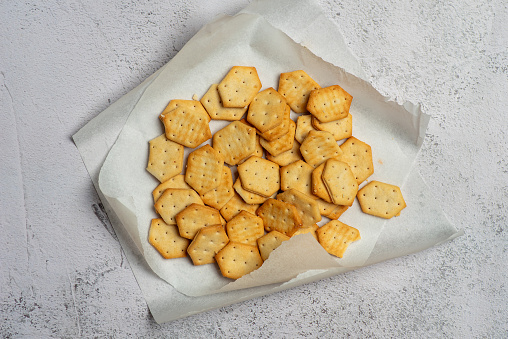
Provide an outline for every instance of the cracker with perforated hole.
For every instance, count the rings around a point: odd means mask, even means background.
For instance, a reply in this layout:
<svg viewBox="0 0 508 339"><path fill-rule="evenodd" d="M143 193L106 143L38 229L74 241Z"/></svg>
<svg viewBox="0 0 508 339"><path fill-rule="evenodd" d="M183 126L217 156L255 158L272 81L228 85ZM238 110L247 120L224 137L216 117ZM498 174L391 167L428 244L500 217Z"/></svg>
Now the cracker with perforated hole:
<svg viewBox="0 0 508 339"><path fill-rule="evenodd" d="M213 263L215 262L215 256L220 250L226 246L229 241L228 237L222 225L213 225L204 227L199 230L186 250L194 265L201 265Z"/></svg>
<svg viewBox="0 0 508 339"><path fill-rule="evenodd" d="M347 117L341 119L323 123L314 117L312 119L312 124L314 128L318 130L330 132L334 137L336 141L351 137L352 135L352 115L348 113Z"/></svg>
<svg viewBox="0 0 508 339"><path fill-rule="evenodd" d="M301 145L300 150L303 157L307 163L315 168L330 158L341 159L342 151L330 132L311 130Z"/></svg>
<svg viewBox="0 0 508 339"><path fill-rule="evenodd" d="M281 181L281 189L284 191L291 189L295 189L315 199L312 194L312 178L313 167L309 165L305 162L301 160L297 161L285 166L280 169Z"/></svg>
<svg viewBox="0 0 508 339"><path fill-rule="evenodd" d="M339 218L350 206L344 205L335 205L336 207L326 216L330 219L335 219L335 220Z"/></svg>
<svg viewBox="0 0 508 339"><path fill-rule="evenodd" d="M337 85L331 86L319 89L313 90L310 94L307 105L307 110L321 122L328 122L344 118L348 115L352 100L352 96L339 86Z"/></svg>
<svg viewBox="0 0 508 339"><path fill-rule="evenodd" d="M149 156L146 170L150 173L162 183L167 180L180 173L183 167L184 147L181 145L166 138L165 134L163 134L149 141Z"/></svg>
<svg viewBox="0 0 508 339"><path fill-rule="evenodd" d="M315 90L321 88L318 83L311 78L304 70L300 70L289 72L281 73L279 80L278 92L282 94L286 99L292 110L297 113L303 113L307 111L307 104L309 96L312 90Z"/></svg>
<svg viewBox="0 0 508 339"><path fill-rule="evenodd" d="M225 162L231 166L236 165L242 160L254 153L256 149L256 129L236 120L215 133L212 140L213 142L213 148L223 157Z"/></svg>
<svg viewBox="0 0 508 339"><path fill-rule="evenodd" d="M187 160L187 166L185 176L185 181L195 190L201 195L219 186L222 180L223 175L224 159L221 154L209 145L205 145L190 153Z"/></svg>
<svg viewBox="0 0 508 339"><path fill-rule="evenodd" d="M291 149L295 140L294 138L296 125L293 120L289 120L289 129L287 133L278 138L271 141L268 141L262 138L260 139L260 143L263 148L269 153L273 156L281 155L280 154Z"/></svg>
<svg viewBox="0 0 508 339"><path fill-rule="evenodd" d="M166 137L171 140L189 148L195 148L213 136L209 127L208 120L201 115L192 110L189 110L184 107L179 107L160 117L164 125Z"/></svg>
<svg viewBox="0 0 508 339"><path fill-rule="evenodd" d="M275 230L284 234L290 236L298 229L302 226L301 218L295 206L276 199L269 199L260 206L256 212L257 215L262 218L265 229L268 232Z"/></svg>
<svg viewBox="0 0 508 339"><path fill-rule="evenodd" d="M198 204L191 204L175 216L176 222L181 236L188 239L193 239L198 231L202 228L207 226L221 224L220 215L219 211L211 207Z"/></svg>
<svg viewBox="0 0 508 339"><path fill-rule="evenodd" d="M281 124L285 118L286 106L286 100L276 91L270 87L258 93L254 98L249 106L247 117L247 121L255 127L260 133L264 133L269 130Z"/></svg>
<svg viewBox="0 0 508 339"><path fill-rule="evenodd" d="M167 224L176 225L176 215L190 205L194 203L198 204L203 205L203 203L197 192L191 189L183 189L167 188L159 198L154 205L156 211L163 219Z"/></svg>
<svg viewBox="0 0 508 339"><path fill-rule="evenodd" d="M277 231L271 231L258 239L257 244L263 261L266 261L271 253L285 241L291 238Z"/></svg>
<svg viewBox="0 0 508 339"><path fill-rule="evenodd" d="M164 110L160 115L162 121L163 116L177 108L183 108L187 112L191 111L197 114L207 120L209 123L211 119L205 108L203 106L198 100L194 100L172 99L168 104Z"/></svg>
<svg viewBox="0 0 508 339"><path fill-rule="evenodd" d="M230 220L239 213L243 210L255 214L257 209L261 205L257 204L248 204L235 192L233 196L220 210L221 215L223 216L226 221Z"/></svg>
<svg viewBox="0 0 508 339"><path fill-rule="evenodd" d="M366 144L365 142L361 141L354 137L349 137L340 147L343 153L341 157L341 161L347 162L355 176L358 183L359 184L366 180L368 177L374 173L374 167L372 157L372 151L370 145Z"/></svg>
<svg viewBox="0 0 508 339"><path fill-rule="evenodd" d="M280 155L274 156L267 154L266 157L267 159L276 163L280 166L286 166L296 161L304 159L302 158L300 151L300 143L294 139L292 148L289 150L279 154Z"/></svg>
<svg viewBox="0 0 508 339"><path fill-rule="evenodd" d="M334 210L337 205L334 204L326 201L320 198L316 200L321 215L323 216L327 216Z"/></svg>
<svg viewBox="0 0 508 339"><path fill-rule="evenodd" d="M325 185L322 178L323 168L324 170L325 163L322 163L322 164L315 168L312 173L311 177L312 189L312 194L318 197L328 203L333 203L331 198Z"/></svg>
<svg viewBox="0 0 508 339"><path fill-rule="evenodd" d="M212 119L219 120L224 120L233 121L240 120L247 110L247 106L239 108L235 107L224 107L218 90L218 84L213 84L200 100L201 103L208 113Z"/></svg>
<svg viewBox="0 0 508 339"><path fill-rule="evenodd" d="M318 204L315 199L311 198L310 196L299 191L295 189L290 189L286 191L277 195L277 199L286 203L294 205L296 207L301 219L302 223L302 227L307 227L317 223L322 219L320 213Z"/></svg>
<svg viewBox="0 0 508 339"><path fill-rule="evenodd" d="M185 177L183 174L179 174L175 176L158 185L152 192L152 196L155 203L158 199L167 188L175 188L188 189L192 189L185 181Z"/></svg>
<svg viewBox="0 0 508 339"><path fill-rule="evenodd" d="M248 106L261 88L262 86L255 67L237 66L233 66L227 74L218 85L218 90L224 107L233 107L242 108Z"/></svg>
<svg viewBox="0 0 508 339"><path fill-rule="evenodd" d="M259 135L256 135L256 140L255 151L251 154L249 155L245 158L238 162L238 165L243 163L244 162L249 158L252 156L256 156L262 158L263 158L264 154L264 148L261 146L260 139Z"/></svg>
<svg viewBox="0 0 508 339"><path fill-rule="evenodd" d="M237 279L245 275L250 273L260 267L264 263L257 247L255 246L230 241L215 257L221 272L224 277L233 279Z"/></svg>
<svg viewBox="0 0 508 339"><path fill-rule="evenodd" d="M280 179L279 166L271 161L262 158L251 156L249 159L237 167L242 186L245 190L267 197L269 197L280 189Z"/></svg>
<svg viewBox="0 0 508 339"><path fill-rule="evenodd" d="M355 228L345 224L337 220L333 220L319 228L316 232L318 236L318 241L327 252L342 259L345 252L351 243L360 239L361 239L360 232Z"/></svg>
<svg viewBox="0 0 508 339"><path fill-rule="evenodd" d="M223 166L223 173L220 185L217 187L207 192L201 196L202 199L205 204L219 210L232 198L234 194L232 174L230 168L226 166Z"/></svg>
<svg viewBox="0 0 508 339"><path fill-rule="evenodd" d="M317 224L313 224L315 225L305 226L307 227L302 227L295 232L292 236L293 237L297 235L310 233L308 234L310 234L318 241L316 232L319 227Z"/></svg>
<svg viewBox="0 0 508 339"><path fill-rule="evenodd" d="M351 206L358 191L358 185L354 175L347 163L334 159L328 159L325 163L322 175L323 181L334 204Z"/></svg>
<svg viewBox="0 0 508 339"><path fill-rule="evenodd" d="M233 186L233 187L236 192L246 203L251 204L261 204L265 202L268 198L252 192L248 191L244 189L241 183L241 179L239 177L235 182ZM276 193L274 193L271 197L271 198L275 198Z"/></svg>
<svg viewBox="0 0 508 339"><path fill-rule="evenodd" d="M389 219L399 214L406 206L406 204L399 187L397 186L377 181L371 181L358 191L357 197L363 212L372 215L387 219Z"/></svg>
<svg viewBox="0 0 508 339"><path fill-rule="evenodd" d="M263 133L258 133L261 137L267 141L272 141L279 138L284 135L288 133L290 126L291 128L290 122L292 122L290 115L291 110L289 105L286 105L286 108L284 112L284 118L282 122L278 125L271 129L270 129Z"/></svg>
<svg viewBox="0 0 508 339"><path fill-rule="evenodd" d="M310 131L315 130L316 130L312 124L312 115L302 115L297 118L295 135L295 139L301 144L305 139Z"/></svg>
<svg viewBox="0 0 508 339"><path fill-rule="evenodd" d="M230 241L242 243L257 246L257 239L264 235L264 231L263 220L259 217L253 214L246 211L242 211L226 223L226 230Z"/></svg>
<svg viewBox="0 0 508 339"><path fill-rule="evenodd" d="M185 257L190 240L183 238L179 235L178 228L174 225L167 225L162 218L158 218L156 219L152 219L148 237L149 243L166 259Z"/></svg>

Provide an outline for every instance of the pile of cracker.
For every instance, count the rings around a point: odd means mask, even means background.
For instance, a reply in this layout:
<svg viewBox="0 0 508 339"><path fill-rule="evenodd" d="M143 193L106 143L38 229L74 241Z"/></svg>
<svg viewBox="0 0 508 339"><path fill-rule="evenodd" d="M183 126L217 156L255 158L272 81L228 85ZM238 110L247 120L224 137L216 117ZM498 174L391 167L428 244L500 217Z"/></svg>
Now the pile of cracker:
<svg viewBox="0 0 508 339"><path fill-rule="evenodd" d="M147 170L161 182L153 191L155 210L160 217L152 220L148 240L165 259L189 256L195 265L216 263L224 277L236 279L257 269L281 243L298 234L311 233L329 254L342 258L349 244L361 238L358 230L337 220L357 199L363 212L383 218L390 218L399 214L406 205L399 187L374 180L359 188L374 171L371 147L353 136L350 109L353 97L338 85L323 88L305 72L300 70L280 74L278 89L268 88L261 90L262 86L255 67L234 66L218 84L213 84L200 100L171 100L159 117L164 126L165 133L148 142L150 148ZM228 125L212 135L209 125L211 119L231 121ZM184 147L193 148L184 167ZM316 224L324 218L331 220L320 227ZM299 114L296 122L291 119L291 111ZM211 138L212 145L201 145Z"/></svg>

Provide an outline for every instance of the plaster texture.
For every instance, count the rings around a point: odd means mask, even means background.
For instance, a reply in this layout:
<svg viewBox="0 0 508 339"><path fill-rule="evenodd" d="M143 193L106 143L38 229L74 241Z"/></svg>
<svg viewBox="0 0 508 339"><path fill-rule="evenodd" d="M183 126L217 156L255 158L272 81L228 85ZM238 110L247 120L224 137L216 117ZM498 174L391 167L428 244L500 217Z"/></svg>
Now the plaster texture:
<svg viewBox="0 0 508 339"><path fill-rule="evenodd" d="M339 24L349 47L357 55L366 74L379 91L398 100L419 103L432 118L416 166L452 222L466 235L428 250L271 295L250 300L161 325L155 324L71 137L79 128L170 60L199 29L217 15L238 13L249 1L146 1L29 1L0 1L0 282L0 337L171 337L194 338L229 337L297 338L301 337L406 338L508 338L508 238L507 231L508 187L508 4L504 1L414 1L318 0L329 18Z"/></svg>

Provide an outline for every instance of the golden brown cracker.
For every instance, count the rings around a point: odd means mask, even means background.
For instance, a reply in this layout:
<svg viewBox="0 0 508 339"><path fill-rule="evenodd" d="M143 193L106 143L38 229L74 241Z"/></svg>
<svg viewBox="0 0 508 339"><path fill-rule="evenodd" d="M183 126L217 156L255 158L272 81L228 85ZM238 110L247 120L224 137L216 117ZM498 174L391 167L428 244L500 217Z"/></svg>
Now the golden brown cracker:
<svg viewBox="0 0 508 339"><path fill-rule="evenodd" d="M354 175L347 163L334 159L330 159L325 162L325 164L322 175L323 181L334 204L351 206L353 204L356 194L358 191L358 185Z"/></svg>
<svg viewBox="0 0 508 339"><path fill-rule="evenodd" d="M219 211L213 208L199 204L191 204L180 212L175 216L176 222L181 236L188 239L193 239L198 231L202 228L207 226L220 224L221 223Z"/></svg>
<svg viewBox="0 0 508 339"><path fill-rule="evenodd" d="M231 166L236 165L241 161L256 151L256 129L236 120L215 133L212 140L213 142L213 148L223 156L225 162Z"/></svg>
<svg viewBox="0 0 508 339"><path fill-rule="evenodd" d="M239 66L233 66L227 74L218 85L218 90L224 107L235 107L242 108L249 105L262 86L257 71L255 67Z"/></svg>
<svg viewBox="0 0 508 339"><path fill-rule="evenodd" d="M263 219L265 230L268 232L275 230L284 234L290 236L303 225L299 214L295 206L275 199L269 199L259 207L256 214Z"/></svg>
<svg viewBox="0 0 508 339"><path fill-rule="evenodd" d="M291 149L295 140L294 140L296 124L291 120L289 120L289 129L287 133L283 135L278 138L271 141L268 141L262 138L260 139L260 143L263 148L269 153L273 156L281 155L282 153Z"/></svg>
<svg viewBox="0 0 508 339"><path fill-rule="evenodd" d="M349 245L353 242L358 240L361 238L358 230L337 220L333 220L319 228L316 232L318 237L319 242L327 252L340 258L342 258Z"/></svg>
<svg viewBox="0 0 508 339"><path fill-rule="evenodd" d="M279 166L271 161L261 158L252 156L246 161L237 167L241 182L244 189L263 196L268 197L277 192L280 187L280 179Z"/></svg>
<svg viewBox="0 0 508 339"><path fill-rule="evenodd" d="M397 186L377 181L371 181L358 191L357 197L363 212L372 215L387 219L397 215L406 207L406 204L399 187Z"/></svg>
<svg viewBox="0 0 508 339"><path fill-rule="evenodd" d="M257 239L264 235L264 231L263 220L259 217L253 214L246 211L242 211L226 223L226 227L227 233L230 241L248 244L251 245L256 246L257 242L256 243Z"/></svg>
<svg viewBox="0 0 508 339"><path fill-rule="evenodd" d="M160 218L152 219L149 231L148 242L166 259L185 257L186 255L186 251L190 241L187 239L180 237L177 227L174 225L168 225Z"/></svg>
<svg viewBox="0 0 508 339"><path fill-rule="evenodd" d="M200 265L213 263L216 261L215 256L220 250L226 246L229 241L228 237L222 225L213 225L204 227L199 230L189 246L188 245L187 252L194 265Z"/></svg>
<svg viewBox="0 0 508 339"><path fill-rule="evenodd" d="M298 160L280 169L281 181L281 189L284 191L291 189L295 189L309 196L314 198L312 192L312 177L313 167L309 165L305 162L301 160Z"/></svg>
<svg viewBox="0 0 508 339"><path fill-rule="evenodd" d="M268 198L252 192L246 190L242 187L242 183L239 177L235 182L233 186L233 187L237 194L241 196L241 197L246 203L251 204L261 204L265 202ZM275 194L271 196L274 197Z"/></svg>
<svg viewBox="0 0 508 339"><path fill-rule="evenodd" d="M333 203L325 184L323 181L322 176L323 170L326 162L318 166L314 169L311 176L312 188L312 194L318 197L328 203Z"/></svg>
<svg viewBox="0 0 508 339"><path fill-rule="evenodd" d="M176 224L176 215L188 206L194 203L203 205L203 203L197 192L191 189L183 189L167 188L163 193L156 202L154 206L156 211L163 219L167 224Z"/></svg>
<svg viewBox="0 0 508 339"><path fill-rule="evenodd" d="M173 177L181 172L183 167L184 147L181 145L166 138L165 134L163 134L149 141L149 156L146 170L159 180L161 183Z"/></svg>
<svg viewBox="0 0 508 339"><path fill-rule="evenodd" d="M257 242L260 253L263 261L266 261L271 253L278 247L282 244L282 242L290 239L291 238L277 231L271 231L258 239Z"/></svg>
<svg viewBox="0 0 508 339"><path fill-rule="evenodd" d="M299 191L295 189L290 189L286 191L277 195L277 199L286 203L291 204L295 206L300 216L302 223L302 227L306 227L311 226L315 224L321 220L321 216L318 204L315 199L311 198L310 196Z"/></svg>
<svg viewBox="0 0 508 339"><path fill-rule="evenodd" d="M163 123L165 128L165 134L167 138L184 146L191 148L195 148L212 137L212 134L207 119L193 111L189 111L184 107L179 107L161 117Z"/></svg>
<svg viewBox="0 0 508 339"><path fill-rule="evenodd" d="M219 266L221 272L224 277L233 279L237 279L255 270L261 266L263 262L257 246L248 245L248 244L237 243L230 241L222 250L218 252L215 258Z"/></svg>
<svg viewBox="0 0 508 339"><path fill-rule="evenodd" d="M307 163L315 168L330 158L341 159L342 151L331 134L329 132L312 130L309 133L305 139L301 144L300 150L303 157Z"/></svg>
<svg viewBox="0 0 508 339"><path fill-rule="evenodd" d="M170 188L192 189L185 181L185 177L183 174L179 174L175 176L158 185L152 192L152 194L154 202L156 202L160 196L161 196L165 189Z"/></svg>
<svg viewBox="0 0 508 339"><path fill-rule="evenodd" d="M330 132L333 136L336 141L351 137L352 135L352 115L348 114L346 117L341 119L323 123L314 117L312 119L312 124L314 128L318 130Z"/></svg>
<svg viewBox="0 0 508 339"><path fill-rule="evenodd" d="M271 141L279 138L284 135L288 133L290 126L291 128L290 122L292 121L290 117L290 114L291 110L289 106L290 105L286 105L286 108L284 112L284 117L281 123L273 128L266 131L266 132L262 133L258 133L261 137L267 141Z"/></svg>
<svg viewBox="0 0 508 339"><path fill-rule="evenodd" d="M234 194L232 174L230 168L226 166L223 166L223 175L219 186L207 192L201 196L202 199L205 204L219 210L232 198Z"/></svg>
<svg viewBox="0 0 508 339"><path fill-rule="evenodd" d="M296 161L304 159L302 158L300 151L300 143L294 139L292 148L289 150L279 154L280 155L274 156L267 154L266 157L267 159L274 162L280 166L286 166Z"/></svg>
<svg viewBox="0 0 508 339"><path fill-rule="evenodd" d="M312 122L312 115L302 115L297 118L295 135L295 139L301 144L305 139L310 131L313 130L317 130L313 127Z"/></svg>
<svg viewBox="0 0 508 339"><path fill-rule="evenodd" d="M340 147L343 153L340 159L345 162L349 165L351 169L354 174L358 184L362 183L364 181L371 175L374 173L374 167L372 157L372 151L370 146L364 142L354 137L349 137Z"/></svg>
<svg viewBox="0 0 508 339"><path fill-rule="evenodd" d="M255 127L260 133L264 133L273 128L279 125L284 121L286 108L286 100L276 91L272 88L267 88L256 95L250 104L247 115L247 121Z"/></svg>
<svg viewBox="0 0 508 339"><path fill-rule="evenodd" d="M257 204L247 204L236 192L233 196L220 210L221 215L223 216L226 221L230 220L239 213L243 210L250 212L250 213L255 214L257 209L261 205Z"/></svg>
<svg viewBox="0 0 508 339"><path fill-rule="evenodd" d="M307 111L307 101L312 90L315 90L320 88L319 84L315 81L303 70L298 70L291 72L281 73L279 81L278 92L282 94L286 99L292 110L297 113L303 113Z"/></svg>
<svg viewBox="0 0 508 339"><path fill-rule="evenodd" d="M311 92L308 100L307 109L312 115L322 122L328 122L344 118L348 115L352 100L352 96L339 86L337 85L336 85L314 90Z"/></svg>
<svg viewBox="0 0 508 339"><path fill-rule="evenodd" d="M219 186L221 182L223 175L224 159L221 154L209 145L205 145L190 153L187 160L187 166L185 176L185 181L195 190L201 195Z"/></svg>
<svg viewBox="0 0 508 339"><path fill-rule="evenodd" d="M201 99L200 101L212 119L219 120L224 120L233 121L240 120L243 116L247 110L247 106L238 108L236 107L224 107L218 90L218 84L213 84Z"/></svg>

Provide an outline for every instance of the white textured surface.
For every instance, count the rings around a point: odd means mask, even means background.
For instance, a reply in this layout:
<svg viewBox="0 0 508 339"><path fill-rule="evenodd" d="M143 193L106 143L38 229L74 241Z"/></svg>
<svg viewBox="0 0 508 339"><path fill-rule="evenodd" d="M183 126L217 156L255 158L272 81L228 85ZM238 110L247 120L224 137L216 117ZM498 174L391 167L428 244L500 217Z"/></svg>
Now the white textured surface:
<svg viewBox="0 0 508 339"><path fill-rule="evenodd" d="M508 272L507 212L508 206L508 120L506 116L508 85L508 6L502 1L386 1L382 5L363 0L335 2L319 0L329 17L341 26L346 40L379 91L403 101L419 102L432 118L418 163L420 172L455 225L465 230L466 235L436 248L265 297L259 298L158 326L151 317L115 235L101 211L98 198L70 136L101 111L168 61L201 26L220 13L234 14L249 2L237 1L105 1L101 4L70 0L63 3L55 1L5 1L0 4L0 218L0 337L40 336L71 337L81 336L222 337L482 337L503 338L508 336Z"/></svg>

